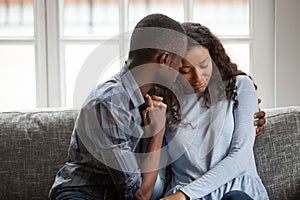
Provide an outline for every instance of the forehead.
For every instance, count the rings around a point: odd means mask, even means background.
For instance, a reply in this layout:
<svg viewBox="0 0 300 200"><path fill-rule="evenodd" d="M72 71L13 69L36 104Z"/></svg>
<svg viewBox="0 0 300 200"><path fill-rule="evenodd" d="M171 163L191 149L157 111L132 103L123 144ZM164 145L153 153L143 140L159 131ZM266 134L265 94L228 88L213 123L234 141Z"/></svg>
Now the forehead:
<svg viewBox="0 0 300 200"><path fill-rule="evenodd" d="M186 55L187 51L187 38L188 37L184 36L181 38L178 48L179 46L179 52L180 52L178 56L182 57L182 58Z"/></svg>
<svg viewBox="0 0 300 200"><path fill-rule="evenodd" d="M208 49L200 45L196 45L198 46L195 46L190 49L186 52L185 59L188 60L190 59L195 60L203 61L208 57L210 56Z"/></svg>

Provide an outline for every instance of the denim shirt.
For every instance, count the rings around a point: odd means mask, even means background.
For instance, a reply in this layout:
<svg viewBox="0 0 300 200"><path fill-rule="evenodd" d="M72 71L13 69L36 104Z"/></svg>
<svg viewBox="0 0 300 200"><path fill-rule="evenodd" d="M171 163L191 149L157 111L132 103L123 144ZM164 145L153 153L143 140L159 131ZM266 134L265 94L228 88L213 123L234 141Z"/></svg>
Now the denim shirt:
<svg viewBox="0 0 300 200"><path fill-rule="evenodd" d="M140 151L140 140L143 135L143 130L141 126L142 120L139 111L139 107L145 102L137 84L126 66L124 66L120 72L109 80L97 86L90 94L83 105L76 120L69 148L67 161L57 174L53 185L50 191L50 197L55 195L55 191L62 188L82 186L94 186L115 189L119 196L119 199L132 199L137 190L140 188L141 182L140 160L138 152Z"/></svg>

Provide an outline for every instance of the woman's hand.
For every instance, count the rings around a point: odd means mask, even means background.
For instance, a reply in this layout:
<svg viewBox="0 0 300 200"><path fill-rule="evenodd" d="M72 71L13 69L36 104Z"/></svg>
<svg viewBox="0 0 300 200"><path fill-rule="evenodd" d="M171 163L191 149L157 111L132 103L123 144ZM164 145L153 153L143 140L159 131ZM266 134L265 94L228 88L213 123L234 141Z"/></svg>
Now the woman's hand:
<svg viewBox="0 0 300 200"><path fill-rule="evenodd" d="M188 200L188 198L183 192L179 191L169 196L161 198L160 200Z"/></svg>

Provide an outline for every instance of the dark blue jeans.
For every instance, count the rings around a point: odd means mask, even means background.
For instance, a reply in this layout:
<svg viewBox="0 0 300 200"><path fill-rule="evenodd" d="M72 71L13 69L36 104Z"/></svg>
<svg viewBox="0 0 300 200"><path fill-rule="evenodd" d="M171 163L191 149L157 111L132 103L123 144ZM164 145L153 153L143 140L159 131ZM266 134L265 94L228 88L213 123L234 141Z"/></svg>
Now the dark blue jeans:
<svg viewBox="0 0 300 200"><path fill-rule="evenodd" d="M62 192L54 198L56 199L54 200L103 200L103 199L93 196L89 194L78 191L64 191Z"/></svg>
<svg viewBox="0 0 300 200"><path fill-rule="evenodd" d="M242 191L231 191L227 193L222 197L222 200L253 200L249 195Z"/></svg>
<svg viewBox="0 0 300 200"><path fill-rule="evenodd" d="M65 188L59 189L57 190L54 198L51 199L58 200L117 200L119 199L117 195L104 189L105 190L101 191L95 189L68 187L70 188Z"/></svg>

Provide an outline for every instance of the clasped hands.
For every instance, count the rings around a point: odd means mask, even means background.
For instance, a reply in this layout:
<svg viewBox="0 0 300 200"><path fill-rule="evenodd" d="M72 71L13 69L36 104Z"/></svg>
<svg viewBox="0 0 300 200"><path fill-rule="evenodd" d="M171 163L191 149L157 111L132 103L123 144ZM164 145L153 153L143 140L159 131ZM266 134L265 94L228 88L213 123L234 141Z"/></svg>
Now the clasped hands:
<svg viewBox="0 0 300 200"><path fill-rule="evenodd" d="M166 113L167 105L163 102L163 98L159 96L153 95L151 96L147 94L146 93L145 98L147 106L142 112L143 120L145 129L145 133L146 137L151 137L155 135L156 133L161 132L161 130L165 128L166 118Z"/></svg>

